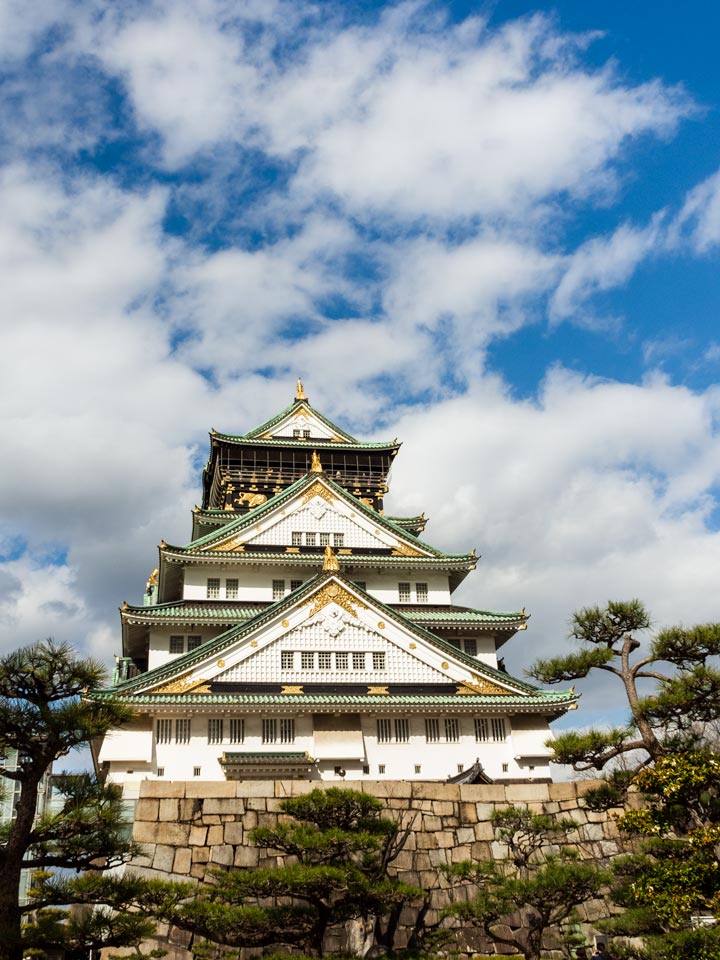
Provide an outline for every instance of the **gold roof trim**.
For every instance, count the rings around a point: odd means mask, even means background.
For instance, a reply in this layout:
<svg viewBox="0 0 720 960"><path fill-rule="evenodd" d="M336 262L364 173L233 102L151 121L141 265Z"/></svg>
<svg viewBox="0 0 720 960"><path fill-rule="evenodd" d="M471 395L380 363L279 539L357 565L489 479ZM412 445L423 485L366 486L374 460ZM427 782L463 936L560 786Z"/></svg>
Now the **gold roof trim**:
<svg viewBox="0 0 720 960"><path fill-rule="evenodd" d="M337 498L335 494L320 482L316 480L302 496L302 505L306 504L316 496L320 497L329 503L334 502Z"/></svg>
<svg viewBox="0 0 720 960"><path fill-rule="evenodd" d="M404 543L399 543L392 548L392 556L422 557L425 554Z"/></svg>
<svg viewBox="0 0 720 960"><path fill-rule="evenodd" d="M506 689L476 674L472 674L472 681L465 681L459 684L456 690L456 695L476 695L478 694L485 695L513 696L513 692Z"/></svg>
<svg viewBox="0 0 720 960"><path fill-rule="evenodd" d="M335 603L355 617L357 616L357 608L367 609L367 605L352 595L338 583L330 582L323 587L309 600L310 607L308 618L313 616L330 603Z"/></svg>
<svg viewBox="0 0 720 960"><path fill-rule="evenodd" d="M327 543L325 550L323 568L323 572L338 572L340 569L339 562L333 551L331 546Z"/></svg>
<svg viewBox="0 0 720 960"><path fill-rule="evenodd" d="M304 690L303 685L283 685L281 689L281 695L304 695Z"/></svg>

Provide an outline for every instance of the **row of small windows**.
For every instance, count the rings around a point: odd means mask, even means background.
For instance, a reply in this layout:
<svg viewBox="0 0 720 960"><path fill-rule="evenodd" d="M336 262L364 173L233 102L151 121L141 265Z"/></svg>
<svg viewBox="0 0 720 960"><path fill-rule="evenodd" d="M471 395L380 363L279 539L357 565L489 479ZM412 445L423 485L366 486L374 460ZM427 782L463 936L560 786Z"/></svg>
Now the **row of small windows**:
<svg viewBox="0 0 720 960"><path fill-rule="evenodd" d="M369 654L364 652L299 651L300 670L332 670L334 665L335 671L367 671L369 657L373 671L384 671L386 667L386 652L373 652ZM297 663L298 651L281 651L281 669L289 671L297 669Z"/></svg>
<svg viewBox="0 0 720 960"><path fill-rule="evenodd" d="M185 652L189 652L200 646L202 642L202 637L198 635L190 635L186 637L182 635L171 635L169 639L169 652L172 654L181 654Z"/></svg>
<svg viewBox="0 0 720 960"><path fill-rule="evenodd" d="M463 639L455 638L448 638L448 642L459 649L464 651L467 654L474 657L477 656L478 650L477 638L467 638Z"/></svg>
<svg viewBox="0 0 720 960"><path fill-rule="evenodd" d="M207 744L240 744L245 742L245 718L209 718L207 729ZM261 739L263 744L288 744L295 742L295 720L291 718L264 718L261 722ZM424 722L426 743L459 742L461 733L461 726L458 718L426 718ZM157 719L156 736L157 744L188 744L191 737L191 723L189 719ZM379 743L408 743L410 739L410 720L406 718L381 718L376 721L377 727L377 739ZM480 742L500 742L506 739L505 718L474 718L475 741Z"/></svg>
<svg viewBox="0 0 720 960"><path fill-rule="evenodd" d="M310 547L318 546L323 547L330 545L337 548L344 546L344 533L319 533L311 532L293 531L291 534L291 542L293 546L300 546L304 545Z"/></svg>
<svg viewBox="0 0 720 960"><path fill-rule="evenodd" d="M461 734L461 726L458 718L426 718L424 722L426 743L443 742L459 742ZM393 719L377 719L377 738L379 743L407 743L410 739L410 721L404 717ZM505 718L474 718L475 741L480 742L500 742L506 739Z"/></svg>
<svg viewBox="0 0 720 960"><path fill-rule="evenodd" d="M207 730L207 744L242 744L245 740L245 718L209 718ZM191 719L158 719L156 729L156 739L158 744L186 744L190 742L191 732ZM291 718L267 718L261 720L261 738L263 744L279 743L286 744L295 742L295 721Z"/></svg>
<svg viewBox="0 0 720 960"><path fill-rule="evenodd" d="M293 438L299 438L308 439L311 437L311 433L310 429L303 429L293 428Z"/></svg>
<svg viewBox="0 0 720 960"><path fill-rule="evenodd" d="M221 582L220 578L207 578L207 599L220 599L221 595ZM239 580L235 578L229 578L225 580L225 599L230 600L234 600L238 599L239 584Z"/></svg>
<svg viewBox="0 0 720 960"><path fill-rule="evenodd" d="M400 603L410 603L413 599L413 595L412 584L408 582L400 582L398 585L398 598ZM420 603L427 603L428 599L428 584L422 582L414 584L415 602Z"/></svg>

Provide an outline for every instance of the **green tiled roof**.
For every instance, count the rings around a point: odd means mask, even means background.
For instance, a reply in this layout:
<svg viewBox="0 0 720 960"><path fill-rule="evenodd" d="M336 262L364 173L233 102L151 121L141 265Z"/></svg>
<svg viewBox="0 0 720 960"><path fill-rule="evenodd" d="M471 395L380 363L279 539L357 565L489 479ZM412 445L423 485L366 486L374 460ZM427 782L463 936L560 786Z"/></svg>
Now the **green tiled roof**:
<svg viewBox="0 0 720 960"><path fill-rule="evenodd" d="M290 553L283 551L272 552L260 551L214 550L210 551L196 550L194 543L186 547L179 547L168 545L162 548L163 556L170 558L174 557L185 560L197 559L205 563L212 561L242 560L246 562L298 565L322 567L324 557L322 553L310 554ZM456 555L444 554L432 556L409 557L404 555L362 554L336 554L339 563L376 567L380 564L395 566L427 566L431 567L473 569L478 558L470 554Z"/></svg>
<svg viewBox="0 0 720 960"><path fill-rule="evenodd" d="M269 432L274 425L280 422L296 408L305 407L329 429L348 442L358 443L354 438L312 407L308 401L295 399L290 405L264 423L245 434L237 436L229 435L222 435L223 439L236 439L254 438L261 434Z"/></svg>
<svg viewBox="0 0 720 960"><path fill-rule="evenodd" d="M227 763L309 763L313 762L307 752L296 752L224 752L222 762Z"/></svg>
<svg viewBox="0 0 720 960"><path fill-rule="evenodd" d="M309 472L284 490L246 514L241 515L222 527L222 534L217 530L210 531L184 547L174 546L166 548L178 552L193 552L214 541L219 537L224 537L248 527L255 526L259 519L273 512L284 503L296 496L305 488L309 487L321 477L328 486L338 497L346 502L351 502L354 509L362 513L375 524L402 538L407 540L407 532L387 517L373 510L333 481L328 475ZM411 543L425 549L435 556L448 556L413 536Z"/></svg>
<svg viewBox="0 0 720 960"><path fill-rule="evenodd" d="M568 704L578 699L578 695L567 691L550 692L536 691L534 696L490 695L390 695L330 694L326 695L240 694L227 693L217 694L160 694L152 693L123 696L123 701L132 704L154 704L185 703L199 705L207 704L258 705L272 704L279 705L326 705L341 704L346 705L399 706L472 706L499 707L548 706ZM104 690L93 694L92 699L107 699L116 696L116 690Z"/></svg>
<svg viewBox="0 0 720 960"><path fill-rule="evenodd" d="M263 439L249 436L236 436L217 433L213 434L214 439L238 445L278 447L297 447L301 445L311 450L321 450L325 449L340 450L348 452L357 451L388 450L399 447L399 443L391 442L369 442L351 441L340 443L320 438L279 438Z"/></svg>

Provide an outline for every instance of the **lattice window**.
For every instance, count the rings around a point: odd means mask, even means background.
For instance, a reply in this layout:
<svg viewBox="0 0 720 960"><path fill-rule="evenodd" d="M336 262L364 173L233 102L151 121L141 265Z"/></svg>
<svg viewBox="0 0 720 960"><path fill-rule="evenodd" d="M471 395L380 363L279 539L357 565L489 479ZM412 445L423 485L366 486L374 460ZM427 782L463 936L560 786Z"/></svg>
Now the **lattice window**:
<svg viewBox="0 0 720 960"><path fill-rule="evenodd" d="M207 599L219 599L220 595L220 578L207 578Z"/></svg>
<svg viewBox="0 0 720 960"><path fill-rule="evenodd" d="M302 434L303 438L308 439L311 437L311 433L310 429L303 429Z"/></svg>
<svg viewBox="0 0 720 960"><path fill-rule="evenodd" d="M175 721L175 742L180 744L189 743L191 734L191 720L189 719L179 719Z"/></svg>
<svg viewBox="0 0 720 960"><path fill-rule="evenodd" d="M316 547L316 533L311 533L309 532L305 534L305 542L306 546L312 547Z"/></svg>
<svg viewBox="0 0 720 960"><path fill-rule="evenodd" d="M382 775L384 775L386 771L386 765L384 764L379 764L378 767L378 773Z"/></svg>
<svg viewBox="0 0 720 960"><path fill-rule="evenodd" d="M202 636L196 635L192 635L187 637L187 648L188 652L197 649L202 643Z"/></svg>
<svg viewBox="0 0 720 960"><path fill-rule="evenodd" d="M222 743L223 739L223 730L224 724L222 718L210 718L208 721L208 743L213 744Z"/></svg>
<svg viewBox="0 0 720 960"><path fill-rule="evenodd" d="M416 601L419 603L428 603L428 584L420 582L415 584L416 594Z"/></svg>
<svg viewBox="0 0 720 960"><path fill-rule="evenodd" d="M226 600L235 600L238 598L239 580L235 578L226 579Z"/></svg>
<svg viewBox="0 0 720 960"><path fill-rule="evenodd" d="M283 599L285 592L285 581L278 579L272 579L272 597L273 601L277 601Z"/></svg>
<svg viewBox="0 0 720 960"><path fill-rule="evenodd" d="M504 741L506 738L505 718L491 718L491 737L493 741Z"/></svg>
<svg viewBox="0 0 720 960"><path fill-rule="evenodd" d="M262 743L275 743L277 740L277 719L262 719Z"/></svg>
<svg viewBox="0 0 720 960"><path fill-rule="evenodd" d="M475 732L475 740L481 742L485 742L489 740L489 724L487 718L475 718L474 722Z"/></svg>
<svg viewBox="0 0 720 960"><path fill-rule="evenodd" d="M337 548L344 546L344 533L333 533L333 546Z"/></svg>
<svg viewBox="0 0 720 960"><path fill-rule="evenodd" d="M290 587L291 591L293 591L297 589L302 585L303 581L298 579L299 580L291 580L290 583Z"/></svg>
<svg viewBox="0 0 720 960"><path fill-rule="evenodd" d="M294 743L295 739L295 723L294 719L280 719L280 742L284 744Z"/></svg>
<svg viewBox="0 0 720 960"><path fill-rule="evenodd" d="M379 743L387 743L392 742L392 723L390 719L377 719L377 739Z"/></svg>
<svg viewBox="0 0 720 960"><path fill-rule="evenodd" d="M409 742L410 736L410 731L409 720L404 718L399 719L395 719L394 724L395 742Z"/></svg>
<svg viewBox="0 0 720 960"><path fill-rule="evenodd" d="M445 732L445 739L449 742L457 742L459 739L459 721L455 718L446 718L444 722Z"/></svg>
<svg viewBox="0 0 720 960"><path fill-rule="evenodd" d="M399 602L404 603L409 603L411 599L411 588L409 582L399 582L398 585L398 592Z"/></svg>
<svg viewBox="0 0 720 960"><path fill-rule="evenodd" d="M296 428L292 430L292 434L293 438L300 438L301 434L301 433L300 429Z"/></svg>
<svg viewBox="0 0 720 960"><path fill-rule="evenodd" d="M170 743L172 738L172 720L168 719L157 719L156 740L158 744Z"/></svg>
<svg viewBox="0 0 720 960"><path fill-rule="evenodd" d="M426 742L438 742L440 739L440 728L439 719L435 718L425 718L425 724Z"/></svg>
<svg viewBox="0 0 720 960"><path fill-rule="evenodd" d="M352 669L355 671L361 671L365 670L365 652L352 652Z"/></svg>
<svg viewBox="0 0 720 960"><path fill-rule="evenodd" d="M319 535L319 546L323 547L329 545L330 541L330 533L322 533L322 531Z"/></svg>
<svg viewBox="0 0 720 960"><path fill-rule="evenodd" d="M477 638L467 638L464 642L465 653L476 658L477 654Z"/></svg>
<svg viewBox="0 0 720 960"><path fill-rule="evenodd" d="M295 655L293 651L281 651L281 670L294 670L294 661Z"/></svg>
<svg viewBox="0 0 720 960"><path fill-rule="evenodd" d="M322 651L318 653L318 670L331 670L332 666L332 654L328 651Z"/></svg>
<svg viewBox="0 0 720 960"><path fill-rule="evenodd" d="M386 667L386 656L384 652L372 652L372 663L374 671L384 671Z"/></svg>
<svg viewBox="0 0 720 960"><path fill-rule="evenodd" d="M291 536L291 542L293 546L301 546L303 541L303 536L302 531L292 531Z"/></svg>
<svg viewBox="0 0 720 960"><path fill-rule="evenodd" d="M243 743L245 738L245 722L244 718L232 718L229 722L229 743Z"/></svg>
<svg viewBox="0 0 720 960"><path fill-rule="evenodd" d="M184 651L184 636L170 636L169 643L169 652L172 654L182 654Z"/></svg>
<svg viewBox="0 0 720 960"><path fill-rule="evenodd" d="M315 656L314 652L310 651L301 651L301 669L306 670L310 670L314 669L315 663Z"/></svg>
<svg viewBox="0 0 720 960"><path fill-rule="evenodd" d="M349 652L336 652L335 656L336 660L336 669L339 670L345 671L349 669Z"/></svg>

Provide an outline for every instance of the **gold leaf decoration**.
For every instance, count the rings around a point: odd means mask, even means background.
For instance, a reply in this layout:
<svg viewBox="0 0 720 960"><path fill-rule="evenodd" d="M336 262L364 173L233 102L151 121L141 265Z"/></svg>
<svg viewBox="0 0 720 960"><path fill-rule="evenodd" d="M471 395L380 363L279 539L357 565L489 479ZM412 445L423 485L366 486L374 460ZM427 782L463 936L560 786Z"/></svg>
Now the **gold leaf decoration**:
<svg viewBox="0 0 720 960"><path fill-rule="evenodd" d="M289 627L289 620L285 619L284 618L281 622L281 626L285 628Z"/></svg>
<svg viewBox="0 0 720 960"><path fill-rule="evenodd" d="M307 617L312 617L327 605L331 603L335 603L344 609L354 617L357 616L357 607L367 609L367 605L354 597L339 584L331 582L326 585L313 596L309 602L311 606Z"/></svg>
<svg viewBox="0 0 720 960"><path fill-rule="evenodd" d="M310 487L303 495L301 502L304 505L317 496L320 497L329 503L334 502L337 498L335 494L324 486L321 482L317 481L310 486Z"/></svg>
<svg viewBox="0 0 720 960"><path fill-rule="evenodd" d="M281 689L281 695L303 695L304 690L302 685L283 685Z"/></svg>
<svg viewBox="0 0 720 960"><path fill-rule="evenodd" d="M512 696L513 692L502 687L476 674L473 674L473 682L466 681L459 685L456 691L456 695L477 695Z"/></svg>
<svg viewBox="0 0 720 960"><path fill-rule="evenodd" d="M388 695L388 686L368 686L367 695Z"/></svg>
<svg viewBox="0 0 720 960"><path fill-rule="evenodd" d="M419 557L424 555L421 552L408 545L400 542L397 546L393 547L391 555L396 556Z"/></svg>
<svg viewBox="0 0 720 960"><path fill-rule="evenodd" d="M155 694L167 694L188 693L192 692L199 693L205 693L209 692L209 686L205 678L200 678L192 679L190 674L187 674L150 691Z"/></svg>

